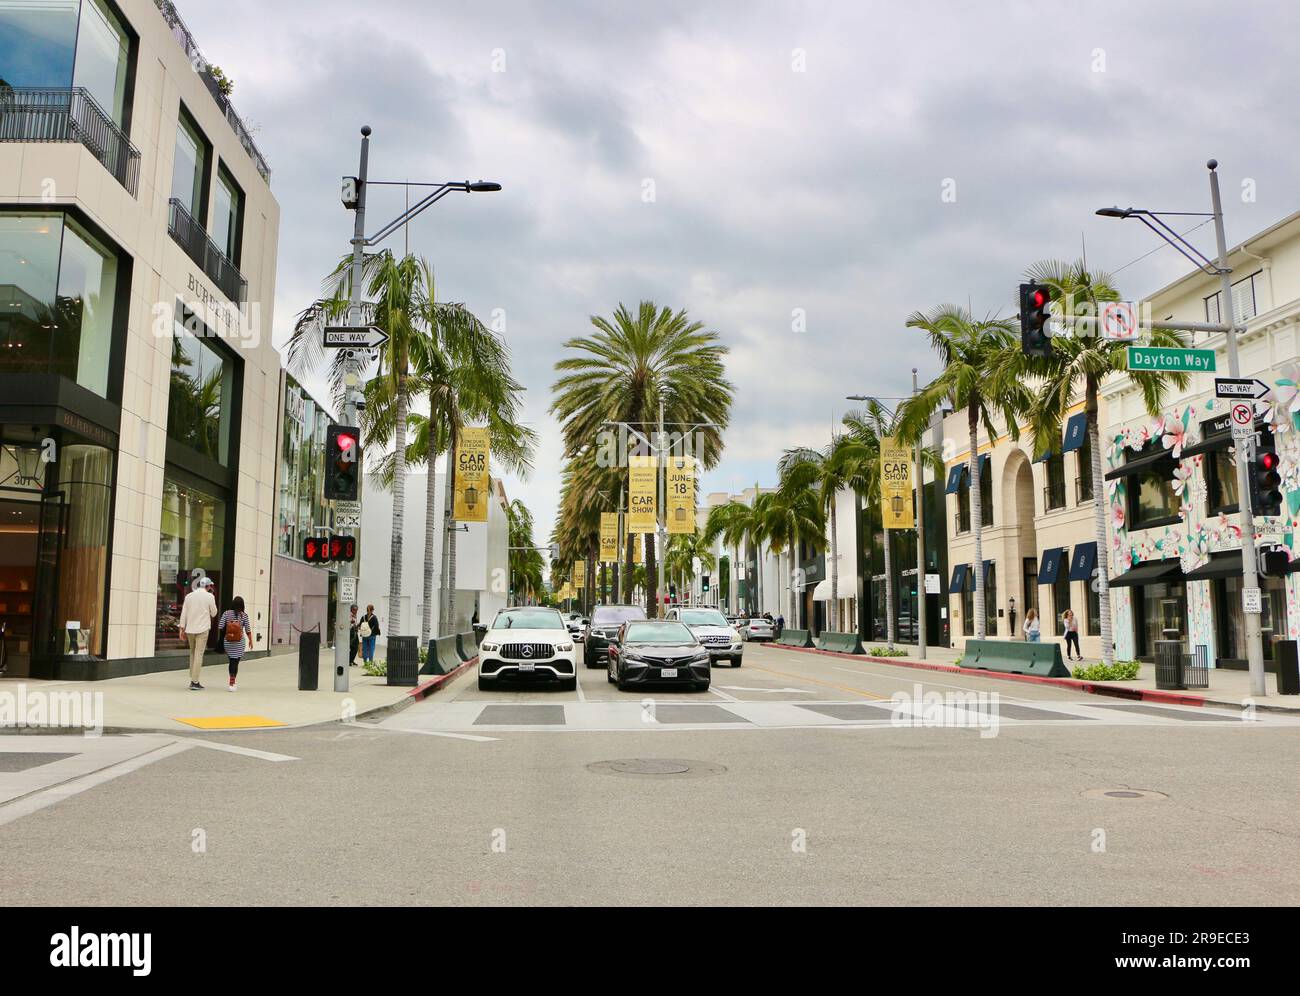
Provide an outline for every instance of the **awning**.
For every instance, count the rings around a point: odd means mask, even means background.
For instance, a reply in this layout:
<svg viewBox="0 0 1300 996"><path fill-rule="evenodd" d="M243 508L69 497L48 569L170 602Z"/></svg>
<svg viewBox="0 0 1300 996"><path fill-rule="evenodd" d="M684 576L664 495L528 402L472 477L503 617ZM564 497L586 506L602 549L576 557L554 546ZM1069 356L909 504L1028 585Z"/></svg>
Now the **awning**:
<svg viewBox="0 0 1300 996"><path fill-rule="evenodd" d="M969 565L965 564L958 564L954 566L949 588L950 593L957 594L964 592L969 570Z"/></svg>
<svg viewBox="0 0 1300 996"><path fill-rule="evenodd" d="M1179 558L1167 558L1161 560L1143 562L1124 573L1110 580L1109 587L1113 588L1148 584L1149 583L1183 580Z"/></svg>
<svg viewBox="0 0 1300 996"><path fill-rule="evenodd" d="M1071 416L1066 425L1062 452L1068 452L1081 449L1087 438L1088 425L1086 412L1080 412Z"/></svg>
<svg viewBox="0 0 1300 996"><path fill-rule="evenodd" d="M1054 450L1048 449L1034 458L1032 462L1035 463L1040 463L1045 462L1054 455Z"/></svg>
<svg viewBox="0 0 1300 996"><path fill-rule="evenodd" d="M1048 548L1043 550L1037 581L1039 585L1054 584L1058 577L1065 548Z"/></svg>
<svg viewBox="0 0 1300 996"><path fill-rule="evenodd" d="M1091 581L1095 570L1097 551L1097 545L1095 541L1076 544L1070 564L1069 581Z"/></svg>
<svg viewBox="0 0 1300 996"><path fill-rule="evenodd" d="M831 598L831 582L830 578L825 578L818 582L814 588L812 597L814 601L828 602Z"/></svg>
<svg viewBox="0 0 1300 996"><path fill-rule="evenodd" d="M1187 581L1200 580L1207 580L1231 577L1243 577L1242 555L1240 549L1229 551L1223 551L1212 553L1209 560L1201 566L1185 574Z"/></svg>
<svg viewBox="0 0 1300 996"><path fill-rule="evenodd" d="M1145 453L1140 456L1130 459L1105 475L1106 481L1154 470L1158 464L1163 462L1173 464L1171 452L1157 446L1154 451Z"/></svg>
<svg viewBox="0 0 1300 996"><path fill-rule="evenodd" d="M963 464L957 464L950 468L946 485L945 494L951 494L955 493L960 489L967 465Z"/></svg>
<svg viewBox="0 0 1300 996"><path fill-rule="evenodd" d="M1180 459L1186 459L1194 456L1228 448L1232 443L1231 424L1229 416L1225 415L1214 419L1208 419L1201 422L1202 439L1198 442L1180 450ZM1263 427L1263 420L1256 418L1254 427L1257 432Z"/></svg>

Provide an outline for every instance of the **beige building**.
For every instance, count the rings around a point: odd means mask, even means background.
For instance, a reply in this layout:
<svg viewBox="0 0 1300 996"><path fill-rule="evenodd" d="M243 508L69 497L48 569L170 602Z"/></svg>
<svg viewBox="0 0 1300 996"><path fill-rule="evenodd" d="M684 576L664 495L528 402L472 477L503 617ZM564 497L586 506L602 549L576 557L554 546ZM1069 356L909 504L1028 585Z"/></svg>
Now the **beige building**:
<svg viewBox="0 0 1300 996"><path fill-rule="evenodd" d="M100 677L183 665L176 613L182 598L203 575L213 578L220 603L242 595L253 623L253 652L267 649L269 626L280 364L271 336L279 214L264 159L170 2L146 0L53 0L41 3L0 3L0 520L12 538L0 556L0 615L8 673L60 677Z"/></svg>

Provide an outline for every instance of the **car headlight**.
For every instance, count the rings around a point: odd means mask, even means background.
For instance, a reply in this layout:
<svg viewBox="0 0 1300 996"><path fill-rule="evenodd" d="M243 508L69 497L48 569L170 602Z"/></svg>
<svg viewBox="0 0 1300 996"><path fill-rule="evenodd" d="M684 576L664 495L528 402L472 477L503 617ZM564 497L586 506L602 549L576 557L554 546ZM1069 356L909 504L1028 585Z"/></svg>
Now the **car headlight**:
<svg viewBox="0 0 1300 996"><path fill-rule="evenodd" d="M489 642L485 642L480 645L480 650L484 652L494 652L499 650L501 644Z"/></svg>
<svg viewBox="0 0 1300 996"><path fill-rule="evenodd" d="M741 639L739 631L733 628L731 631L731 637L733 641L738 641Z"/></svg>
<svg viewBox="0 0 1300 996"><path fill-rule="evenodd" d="M706 650L696 654L692 661L693 663L702 664L710 663L711 659L710 653Z"/></svg>
<svg viewBox="0 0 1300 996"><path fill-rule="evenodd" d="M555 649L559 652L567 652L571 651L575 648L572 643L558 644Z"/></svg>

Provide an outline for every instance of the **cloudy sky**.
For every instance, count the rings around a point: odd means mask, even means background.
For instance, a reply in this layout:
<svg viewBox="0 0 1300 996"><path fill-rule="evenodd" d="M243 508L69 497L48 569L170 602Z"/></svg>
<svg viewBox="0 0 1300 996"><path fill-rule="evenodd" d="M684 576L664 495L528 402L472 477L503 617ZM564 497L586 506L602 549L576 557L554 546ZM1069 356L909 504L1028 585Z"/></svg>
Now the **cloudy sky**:
<svg viewBox="0 0 1300 996"><path fill-rule="evenodd" d="M936 371L920 334L903 328L908 313L952 300L985 313L1014 313L1015 287L1028 263L1043 257L1076 258L1085 242L1089 264L1114 271L1129 296L1143 296L1186 270L1140 225L1096 218L1094 208L1115 203L1171 210L1209 210L1205 159L1219 158L1231 243L1298 209L1297 8L1279 3L764 3L582 2L450 4L397 0L179 0L177 5L206 55L235 80L234 104L255 126L282 210L276 325L278 343L348 244L352 218L337 201L339 176L356 171L359 126L372 125L371 175L385 180L495 179L501 194L449 196L411 225L410 247L435 265L440 299L464 302L485 321L501 308L518 378L527 386L527 416L542 438L530 482L506 481L548 534L558 492L559 435L547 412L561 342L587 329L589 317L644 298L682 309L718 332L730 349L729 376L738 390L724 461L705 481L705 491L774 483L776 457L791 444L823 445L852 393L898 396L908 392L913 365L925 380ZM402 190L371 197L372 230L402 210ZM1191 236L1207 252L1214 247L1211 227Z"/></svg>

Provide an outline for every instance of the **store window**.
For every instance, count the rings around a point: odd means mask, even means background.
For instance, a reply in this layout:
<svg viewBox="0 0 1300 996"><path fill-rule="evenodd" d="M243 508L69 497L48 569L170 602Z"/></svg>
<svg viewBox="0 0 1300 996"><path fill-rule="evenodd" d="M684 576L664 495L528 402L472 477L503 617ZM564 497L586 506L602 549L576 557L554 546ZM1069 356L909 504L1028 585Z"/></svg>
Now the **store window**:
<svg viewBox="0 0 1300 996"><path fill-rule="evenodd" d="M1052 585L1054 621L1053 632L1059 636L1063 636L1065 631L1063 616L1064 612L1071 607L1070 584L1067 568L1063 565ZM1040 628L1045 632L1047 628L1045 625Z"/></svg>
<svg viewBox="0 0 1300 996"><path fill-rule="evenodd" d="M1139 657L1150 658L1154 657L1157 642L1164 640L1186 641L1186 605L1185 584L1181 582L1155 582L1133 588L1134 621L1136 649Z"/></svg>
<svg viewBox="0 0 1300 996"><path fill-rule="evenodd" d="M1100 596L1096 580L1085 582L1085 587L1087 594L1087 634L1091 636L1099 636L1101 632L1100 609Z"/></svg>
<svg viewBox="0 0 1300 996"><path fill-rule="evenodd" d="M1239 499L1238 482L1234 456L1228 448L1220 448L1205 454L1203 465L1207 487L1207 513L1211 515L1236 513L1239 509Z"/></svg>
<svg viewBox="0 0 1300 996"><path fill-rule="evenodd" d="M109 396L109 369L119 305L119 256L74 219L61 213L0 212L0 373L58 373L103 397ZM125 294L119 306L126 307Z"/></svg>
<svg viewBox="0 0 1300 996"><path fill-rule="evenodd" d="M1172 477L1176 462L1170 457L1159 459L1129 475L1127 479L1127 511L1131 530L1171 524L1178 521L1180 500L1173 490ZM1145 458L1155 453L1165 453L1159 439L1153 439L1141 453L1132 455L1129 460Z"/></svg>
<svg viewBox="0 0 1300 996"><path fill-rule="evenodd" d="M106 447L85 444L66 444L61 448L56 462L58 498L65 510L63 532L58 567L58 611L53 632L44 635L56 654L104 656L106 649L104 621L115 453Z"/></svg>
<svg viewBox="0 0 1300 996"><path fill-rule="evenodd" d="M220 600L225 578L226 504L224 500L174 477L169 473L164 479L159 549L159 561L155 647L158 652L183 651L187 645L180 636L178 623L182 601L199 579L205 575L213 579L215 596ZM210 634L210 646L214 646L215 634Z"/></svg>
<svg viewBox="0 0 1300 996"><path fill-rule="evenodd" d="M330 418L292 378L286 378L280 482L278 536L277 550L280 554L301 558L302 539L329 527L328 510L322 498L325 440Z"/></svg>
<svg viewBox="0 0 1300 996"><path fill-rule="evenodd" d="M992 637L998 633L998 605L996 563L986 561L987 565L985 573L985 589L986 635Z"/></svg>
<svg viewBox="0 0 1300 996"><path fill-rule="evenodd" d="M1221 659L1247 661L1247 650L1242 595L1243 581L1241 577L1215 578L1211 583L1211 595L1214 614L1216 641L1216 656ZM1285 592L1282 580L1277 578L1260 578L1261 594L1261 629L1264 659L1274 660L1275 640L1286 638Z"/></svg>
<svg viewBox="0 0 1300 996"><path fill-rule="evenodd" d="M203 456L226 467L229 461L229 446L233 406L234 362L217 343L218 341L201 321L178 301L176 307L169 390L168 421L167 431L170 438L191 448Z"/></svg>
<svg viewBox="0 0 1300 996"><path fill-rule="evenodd" d="M963 635L968 636L974 635L975 606L973 586L974 582L973 576L967 578L966 588L962 594L962 619Z"/></svg>

